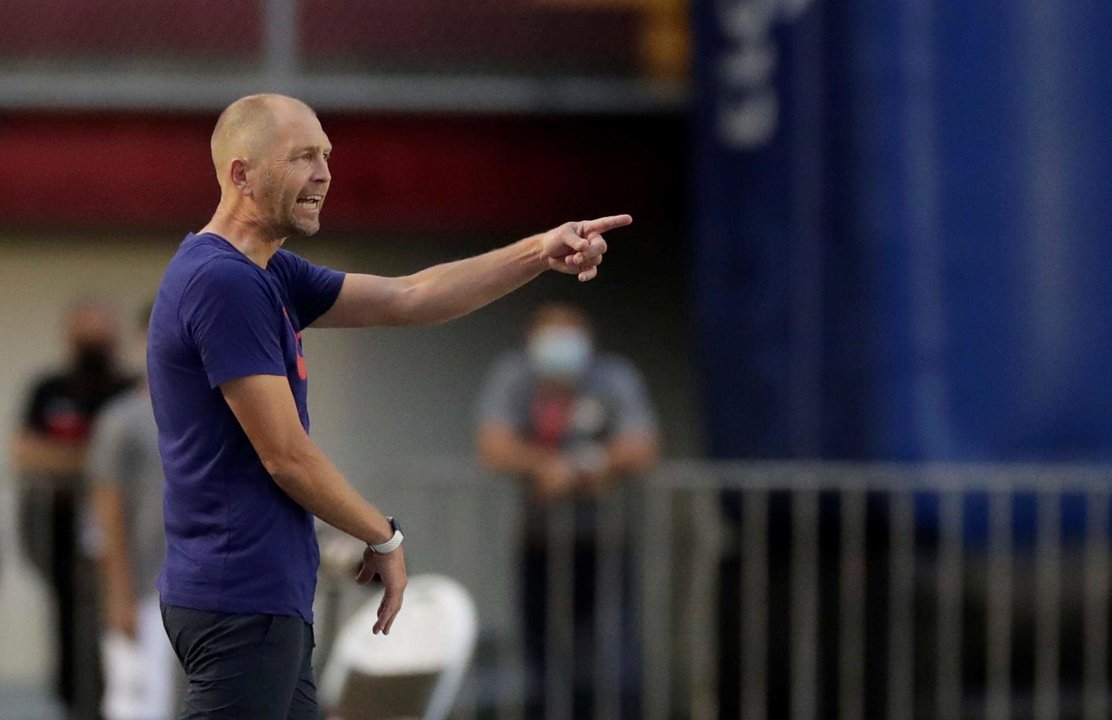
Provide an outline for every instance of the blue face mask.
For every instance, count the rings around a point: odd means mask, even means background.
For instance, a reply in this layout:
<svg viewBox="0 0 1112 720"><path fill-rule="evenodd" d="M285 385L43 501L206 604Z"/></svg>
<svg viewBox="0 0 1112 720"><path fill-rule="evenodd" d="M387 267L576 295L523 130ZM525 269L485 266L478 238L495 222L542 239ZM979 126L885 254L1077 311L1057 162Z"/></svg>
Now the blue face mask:
<svg viewBox="0 0 1112 720"><path fill-rule="evenodd" d="M584 373L590 360L592 347L589 337L581 330L573 328L551 328L538 331L529 340L527 352L531 367L534 373L540 377L553 380L572 381L578 380Z"/></svg>

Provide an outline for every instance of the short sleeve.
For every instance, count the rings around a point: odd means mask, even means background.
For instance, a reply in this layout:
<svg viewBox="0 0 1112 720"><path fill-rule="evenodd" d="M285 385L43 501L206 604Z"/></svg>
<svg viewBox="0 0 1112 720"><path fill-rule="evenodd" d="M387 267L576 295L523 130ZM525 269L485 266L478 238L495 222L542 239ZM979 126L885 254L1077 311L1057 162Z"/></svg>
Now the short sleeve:
<svg viewBox="0 0 1112 720"><path fill-rule="evenodd" d="M332 307L341 290L345 274L326 267L315 265L296 254L280 249L271 260L275 271L281 278L285 285L290 299L294 307L302 329L306 328Z"/></svg>
<svg viewBox="0 0 1112 720"><path fill-rule="evenodd" d="M211 388L215 388L231 380L252 375L273 375L286 376L280 333L282 320L281 306L267 282L256 269L238 261L215 261L200 269L183 293L180 314L182 329L198 350Z"/></svg>
<svg viewBox="0 0 1112 720"><path fill-rule="evenodd" d="M126 416L123 406L117 401L108 406L95 422L89 446L87 473L94 485L101 486L117 486L122 479L122 467L126 464L128 436Z"/></svg>
<svg viewBox="0 0 1112 720"><path fill-rule="evenodd" d="M615 403L615 417L614 432L618 435L637 432L657 432L657 419L645 384L641 375L633 365L623 360L614 360L608 371L608 384Z"/></svg>
<svg viewBox="0 0 1112 720"><path fill-rule="evenodd" d="M523 424L520 409L526 401L524 396L528 389L528 369L522 356L515 354L502 357L492 366L482 386L477 406L477 419L479 423L495 423L507 425L517 428Z"/></svg>

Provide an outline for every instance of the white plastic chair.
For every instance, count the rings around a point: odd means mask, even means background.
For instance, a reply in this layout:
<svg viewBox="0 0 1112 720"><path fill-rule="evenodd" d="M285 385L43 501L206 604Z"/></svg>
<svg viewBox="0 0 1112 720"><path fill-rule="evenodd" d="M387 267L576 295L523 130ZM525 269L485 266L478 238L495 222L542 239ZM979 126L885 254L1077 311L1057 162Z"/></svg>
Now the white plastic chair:
<svg viewBox="0 0 1112 720"><path fill-rule="evenodd" d="M454 579L438 575L419 575L409 578L403 605L388 636L372 634L383 592L378 590L341 628L321 679L319 693L322 704L344 720L397 720L415 718L426 720L444 720L452 709L474 649L477 633L477 612L470 593Z"/></svg>

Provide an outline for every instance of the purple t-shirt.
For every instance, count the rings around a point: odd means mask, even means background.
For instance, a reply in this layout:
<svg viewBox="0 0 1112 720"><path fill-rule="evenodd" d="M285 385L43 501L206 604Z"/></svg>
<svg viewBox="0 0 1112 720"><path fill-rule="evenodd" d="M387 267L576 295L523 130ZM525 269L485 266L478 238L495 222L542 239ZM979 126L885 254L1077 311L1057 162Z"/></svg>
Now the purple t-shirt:
<svg viewBox="0 0 1112 720"><path fill-rule="evenodd" d="M311 514L288 497L270 477L218 388L222 383L249 375L287 376L302 424L308 432L307 374L300 332L331 307L339 293L344 274L313 265L288 251L278 250L264 271L217 234L188 235L166 269L153 309L148 337L148 374L165 480L164 511L168 552L157 584L164 603L200 610L233 613L260 613L300 616L310 623L319 557Z"/></svg>

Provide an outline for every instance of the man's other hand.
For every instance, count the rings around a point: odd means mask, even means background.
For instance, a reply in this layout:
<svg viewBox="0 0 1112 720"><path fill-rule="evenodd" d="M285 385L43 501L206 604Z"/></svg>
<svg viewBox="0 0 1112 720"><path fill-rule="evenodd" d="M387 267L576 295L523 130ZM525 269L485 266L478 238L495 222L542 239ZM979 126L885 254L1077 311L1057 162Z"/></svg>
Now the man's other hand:
<svg viewBox="0 0 1112 720"><path fill-rule="evenodd" d="M574 487L575 471L573 466L569 459L562 455L554 455L543 462L536 472L534 479L534 489L537 499L544 504L556 502L571 493Z"/></svg>
<svg viewBox="0 0 1112 720"><path fill-rule="evenodd" d="M407 572L404 559L403 548L399 547L387 554L377 554L368 546L363 553L363 564L356 578L356 583L365 584L369 582L377 575L383 583L385 592L377 613L378 619L373 629L374 634L389 634L392 625L402 605L404 591L407 584Z"/></svg>

